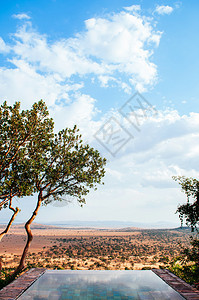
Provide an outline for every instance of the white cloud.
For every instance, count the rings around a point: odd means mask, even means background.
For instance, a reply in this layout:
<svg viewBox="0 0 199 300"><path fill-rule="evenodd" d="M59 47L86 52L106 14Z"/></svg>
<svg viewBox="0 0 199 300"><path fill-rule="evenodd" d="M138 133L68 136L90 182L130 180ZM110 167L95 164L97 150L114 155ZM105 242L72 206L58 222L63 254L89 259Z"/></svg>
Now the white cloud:
<svg viewBox="0 0 199 300"><path fill-rule="evenodd" d="M132 12L136 11L140 11L141 9L140 5L131 5L133 6L125 7L123 8L126 10Z"/></svg>
<svg viewBox="0 0 199 300"><path fill-rule="evenodd" d="M69 97L68 92L73 89L73 85L64 84L62 85L56 78L53 74L43 76L35 71L29 64L19 60L12 62L18 67L14 69L10 69L0 68L0 90L1 99L9 100L7 102L13 103L18 100L22 102L24 108L28 107L35 101L42 99L46 101L47 105L54 105L57 99L61 99L67 102Z"/></svg>
<svg viewBox="0 0 199 300"><path fill-rule="evenodd" d="M162 219L161 214L165 212L165 218L173 220L173 214L180 198L180 193L176 192L171 177L173 175L199 176L197 169L198 161L198 140L199 114L194 113L182 116L176 111L172 110L160 111L158 115L143 119L140 132L135 132L133 127L123 120L116 110L107 112L107 116L97 117L96 100L83 89L87 79L93 79L93 90L100 81L101 86L108 87L116 86L129 94L133 86L140 91L154 85L157 79L157 67L153 62L151 57L161 38L161 33L154 29L153 20L139 15L139 7L132 6L121 12L101 18L91 18L85 22L85 30L73 37L51 42L48 37L35 31L29 21L24 26L20 27L8 45L0 38L0 52L5 54L9 52L9 67L0 67L0 98L12 103L18 100L22 102L23 108L29 108L32 103L42 98L45 100L55 121L56 130L77 124L84 136L84 139L99 149L103 155L108 157L109 161L105 187L97 194L91 194L88 198L89 205L85 210L84 218L90 214L93 218L102 215L102 219L110 218L132 220L132 216L136 214L138 221L142 216L145 209L149 212L145 217L146 221ZM135 137L114 158L95 140L93 135L104 123L106 117L113 114ZM99 209L99 201L102 205Z"/></svg>
<svg viewBox="0 0 199 300"><path fill-rule="evenodd" d="M193 172L199 175L197 168L197 160L199 148L198 144L199 136L198 130L199 124L199 113L192 113L189 115L180 116L177 111L167 111L163 112L159 112L159 116L155 116L145 120L140 128L140 132L137 132L133 126L126 127L126 129L134 135L134 139L130 141L118 155L113 159L106 149L102 152L108 156L112 162L112 169L121 173L123 173L123 178L128 181L128 177L132 179L129 173L131 168L135 177L133 182L138 184L146 175L147 181L149 181L149 174L156 176L156 182L160 181L161 182L167 180L168 183L171 179L171 175L176 175L178 172L190 174ZM163 176L157 176L159 171Z"/></svg>
<svg viewBox="0 0 199 300"><path fill-rule="evenodd" d="M78 92L73 95L73 101L67 105L66 104L62 105L61 104L52 106L50 110L50 114L56 121L55 126L56 130L60 130L65 127L72 127L76 124L78 128L80 128L85 140L89 141L93 141L93 135L95 131L99 127L98 122L92 121L98 111L95 107L96 100L88 95L82 94Z"/></svg>
<svg viewBox="0 0 199 300"><path fill-rule="evenodd" d="M173 8L170 6L166 5L166 6L164 5L160 6L158 5L155 10L156 13L160 15L169 14L171 14L173 12Z"/></svg>
<svg viewBox="0 0 199 300"><path fill-rule="evenodd" d="M64 80L71 77L72 75L77 74L82 75L90 73L102 73L104 68L94 61L87 59L86 56L82 56L79 51L75 51L71 45L70 39L56 42L53 44L49 44L45 35L41 35L33 30L32 27L26 26L21 27L15 35L16 40L17 39L16 43L13 47L14 52L24 60L29 63L34 67L37 72L52 73L56 73L60 75L60 80Z"/></svg>
<svg viewBox="0 0 199 300"><path fill-rule="evenodd" d="M126 94L131 94L132 92L132 87L131 89L130 85L126 84L128 83L122 82L121 85L122 88Z"/></svg>
<svg viewBox="0 0 199 300"><path fill-rule="evenodd" d="M190 153L191 149L195 147L197 143L195 135L198 135L199 119L199 113L191 113L187 115L180 116L178 112L174 110L167 110L165 111L159 111L158 114L147 118L142 118L140 124L140 132L136 131L133 126L126 128L134 135L134 139L132 145L126 145L130 148L126 151L133 153L137 155L137 160L145 161L149 160L153 157L153 153L166 159L170 158L172 163L172 161L179 152L178 164L181 162L182 165L186 160L181 160L182 156L187 157L187 153ZM194 170L194 165L190 165Z"/></svg>
<svg viewBox="0 0 199 300"><path fill-rule="evenodd" d="M150 21L143 18L139 15L134 15L127 12L120 12L122 13L115 14L106 19L102 18L94 18L90 19L85 22L87 30L83 33L79 34L74 42L74 46L83 50L85 54L96 57L106 64L108 72L120 71L118 72L127 74L131 79L131 83L138 89L145 86L154 84L157 76L157 69L155 64L150 61L150 58L153 52L153 48L146 46L153 42L153 46L157 46L161 37L161 33L154 30Z"/></svg>
<svg viewBox="0 0 199 300"><path fill-rule="evenodd" d="M108 87L110 85L110 81L115 82L117 82L116 78L112 77L113 76L103 75L99 75L98 78L100 82L102 87Z"/></svg>
<svg viewBox="0 0 199 300"><path fill-rule="evenodd" d="M23 19L27 20L31 19L30 16L24 13L19 13L21 14L14 14L13 17L14 18L21 20L25 20Z"/></svg>
<svg viewBox="0 0 199 300"><path fill-rule="evenodd" d="M55 123L59 130L65 126L72 126L77 123L84 135L84 139L99 149L104 156L108 158L107 173L105 179L105 185L99 189L97 193L91 193L87 198L87 204L84 208L84 217L81 216L82 212L75 205L64 208L55 208L60 219L65 217L76 216L75 219L99 219L104 220L108 219L136 221L140 221L144 215L144 222L153 222L161 220L174 221L178 222L178 217L174 215L177 205L185 201L185 197L180 193L180 187L170 178L174 175L181 175L198 177L199 173L197 169L199 148L198 144L199 136L198 130L199 124L199 113L193 113L189 115L181 115L176 111L169 110L165 111L160 111L158 116L151 117L143 121L141 128L133 140L129 142L123 152L121 151L114 159L104 148L94 141L93 135L104 123L104 119L93 121L97 112L95 108L95 99L87 95L82 95L77 92L74 101L67 106L55 105L50 108L51 114L55 120ZM126 128L132 132L134 128L130 127ZM116 111L114 116L118 117Z"/></svg>
<svg viewBox="0 0 199 300"><path fill-rule="evenodd" d="M97 76L104 86L108 86L113 81L119 84L123 79L118 80L118 75L122 78L123 74L129 78L125 83L134 86L137 90L142 91L149 86L153 86L156 82L157 76L157 66L152 62L151 58L154 48L158 46L161 37L161 33L153 28L153 19L148 19L133 11L139 11L140 6L133 6L126 11L115 13L102 18L98 17L89 19L85 21L85 30L79 33L74 37L64 39L50 43L47 36L40 34L33 29L31 24L28 20L13 36L13 41L9 46L12 50L13 55L12 62L15 64L18 60L28 64L39 74L43 73L47 76L52 73L56 75L60 82L64 81L74 75L82 76L91 74ZM19 14L14 17L21 19L29 19L29 16L25 14ZM6 49L7 45L1 41L0 45L2 49Z"/></svg>
<svg viewBox="0 0 199 300"><path fill-rule="evenodd" d="M178 204L186 201L186 197L180 192L180 187L172 179L172 175L180 175L191 176L199 178L198 166L198 154L199 148L198 144L199 136L198 130L199 124L199 113L193 113L189 115L179 115L177 111L166 111L159 113L159 117L150 118L143 123L141 130L128 144L124 152L121 151L114 159L106 150L100 149L108 159L107 174L105 178L105 185L101 191L96 195L98 202L91 197L93 203L99 203L100 199L108 199L109 204L104 210L111 215L113 219L118 219L122 215L121 219L134 220L138 221L143 215L145 222L157 221L160 219L178 221L178 217L174 215ZM134 131L132 126L128 130ZM96 215L93 209L92 216ZM91 204L91 210L95 206ZM117 207L116 211L113 207ZM106 217L102 214L102 218Z"/></svg>
<svg viewBox="0 0 199 300"><path fill-rule="evenodd" d="M4 40L0 37L0 53L4 53L5 54L9 52L10 51L10 47L5 44Z"/></svg>

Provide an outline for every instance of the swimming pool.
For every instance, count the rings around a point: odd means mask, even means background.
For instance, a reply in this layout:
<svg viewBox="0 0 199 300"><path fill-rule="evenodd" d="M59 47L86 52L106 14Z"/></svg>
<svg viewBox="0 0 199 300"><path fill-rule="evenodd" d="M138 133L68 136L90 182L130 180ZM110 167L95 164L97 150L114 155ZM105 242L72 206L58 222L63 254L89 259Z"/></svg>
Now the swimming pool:
<svg viewBox="0 0 199 300"><path fill-rule="evenodd" d="M122 299L159 300L184 299L184 298L150 270L124 270L126 271L102 270L47 270L44 274L29 287L18 299L23 300L43 300L48 299L52 300L77 299L85 300L90 299L111 299L115 299L119 300Z"/></svg>

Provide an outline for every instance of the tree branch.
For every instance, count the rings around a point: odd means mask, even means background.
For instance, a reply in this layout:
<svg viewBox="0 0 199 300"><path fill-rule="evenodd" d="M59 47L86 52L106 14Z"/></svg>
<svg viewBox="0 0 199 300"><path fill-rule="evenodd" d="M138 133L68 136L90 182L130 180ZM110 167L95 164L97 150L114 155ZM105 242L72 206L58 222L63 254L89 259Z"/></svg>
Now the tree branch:
<svg viewBox="0 0 199 300"><path fill-rule="evenodd" d="M36 207L32 214L32 215L28 221L27 221L25 225L25 229L27 234L27 241L22 254L20 262L18 266L12 275L14 276L18 274L24 268L25 264L25 259L29 249L31 242L33 239L33 237L30 226L31 224L34 220L37 215L41 205L43 199L42 194L42 192L40 192L38 196L38 199Z"/></svg>
<svg viewBox="0 0 199 300"><path fill-rule="evenodd" d="M19 208L17 207L14 209L12 206L12 200L13 196L11 194L10 196L9 209L13 211L13 214L6 228L3 232L0 233L0 242L5 235L6 235L15 219L17 214L18 214L19 210Z"/></svg>

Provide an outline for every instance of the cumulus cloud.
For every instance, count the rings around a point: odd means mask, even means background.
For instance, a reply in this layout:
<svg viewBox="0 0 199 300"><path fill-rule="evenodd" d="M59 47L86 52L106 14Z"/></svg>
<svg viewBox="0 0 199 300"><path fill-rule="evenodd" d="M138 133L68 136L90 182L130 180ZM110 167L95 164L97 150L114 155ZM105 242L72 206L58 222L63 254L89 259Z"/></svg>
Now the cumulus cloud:
<svg viewBox="0 0 199 300"><path fill-rule="evenodd" d="M13 18L21 20L25 20L23 19L27 20L31 19L30 16L24 13L19 13L21 14L15 14L14 13Z"/></svg>
<svg viewBox="0 0 199 300"><path fill-rule="evenodd" d="M104 153L109 156L112 166L112 170L119 172L126 182L130 178L136 184L142 181L146 184L149 183L151 175L151 182L155 181L155 186L158 186L158 182L160 182L160 186L166 183L170 185L172 175L193 174L199 176L199 174L196 167L199 148L198 144L199 136L198 130L199 124L199 113L191 113L188 115L181 115L176 111L171 110L159 112L159 116L152 116L149 118L144 120L139 132L138 133L132 125L125 128L134 135L134 139L130 140L114 159L108 152L108 151L104 149ZM124 125L121 120L119 120L120 124ZM162 175L158 176L156 175L160 172ZM131 174L134 174L134 178L132 178Z"/></svg>
<svg viewBox="0 0 199 300"><path fill-rule="evenodd" d="M155 210L157 216L168 207L167 211L174 212L180 198L174 188L171 176L178 175L199 176L196 167L198 163L198 140L199 114L194 113L182 116L176 111L172 110L160 111L158 115L152 115L140 121L140 132L136 131L132 124L123 118L119 112L113 110L100 117L96 108L96 100L87 93L85 88L86 80L93 80L93 87L100 84L103 88L115 86L128 93L132 92L132 86L140 91L154 85L157 79L157 67L152 60L152 55L160 40L161 34L153 25L153 19L149 19L141 15L139 6L131 6L118 13L114 13L105 17L96 17L85 21L85 29L75 36L50 43L48 36L38 33L32 26L27 15L19 14L17 18L25 20L25 24L19 28L8 44L0 38L0 52L5 56L7 60L4 66L0 68L0 97L11 103L21 100L23 108L29 108L32 103L42 98L47 103L51 116L55 119L56 131L66 126L72 127L77 124L84 136L85 140L98 148L102 154L108 158L108 167L105 188L97 195L88 197L94 204L88 207L88 215L90 212L93 218L99 216L99 200L102 205L101 209L104 218L109 218L110 214L116 219L126 218L131 219L132 211L136 212L139 220L143 214L143 207L149 210L148 221L150 221L150 213ZM121 150L115 158L95 139L94 135L113 114L134 137ZM172 218L168 212L167 219ZM113 214L113 206L117 208Z"/></svg>
<svg viewBox="0 0 199 300"><path fill-rule="evenodd" d="M65 127L72 127L76 124L78 128L80 128L83 135L85 141L92 142L94 133L98 128L101 123L100 121L95 121L93 120L96 115L98 111L95 106L96 100L90 96L79 92L76 92L73 96L73 101L67 105L63 104L55 105L50 108L50 113L52 117L56 120L55 127L56 131L60 130Z"/></svg>
<svg viewBox="0 0 199 300"><path fill-rule="evenodd" d="M24 109L28 107L34 102L32 101L37 101L42 98L50 106L55 104L56 100L61 99L65 102L69 101L69 97L68 92L78 87L71 84L71 85L64 83L62 85L56 77L56 74L49 74L44 76L35 71L35 69L30 65L22 60L12 60L12 63L17 67L13 69L0 68L0 91L1 99L5 99L12 103L16 101L21 101Z"/></svg>
<svg viewBox="0 0 199 300"><path fill-rule="evenodd" d="M31 26L27 25L21 27L15 35L16 43L13 47L14 52L22 59L27 62L31 64L37 72L52 73L57 73L60 77L60 81L64 80L70 77L75 74L84 75L90 73L103 73L103 66L101 66L97 63L87 58L76 51L74 49L70 44L70 40L66 40L58 41L52 44L48 43L47 37L45 35L41 35L33 30Z"/></svg>
<svg viewBox="0 0 199 300"><path fill-rule="evenodd" d="M156 13L160 15L171 14L173 12L173 8L170 6L166 5L166 6L164 5L160 6L158 5L155 10Z"/></svg>
<svg viewBox="0 0 199 300"><path fill-rule="evenodd" d="M134 86L137 90L142 91L148 87L155 84L157 77L157 67L153 62L151 57L161 38L161 32L157 31L153 25L153 20L139 15L140 6L132 6L123 11L102 17L97 17L89 19L85 21L85 30L70 38L66 38L53 42L49 42L48 37L39 33L34 30L30 21L21 26L13 36L13 40L8 47L1 39L0 43L0 49L5 52L9 46L12 51L12 57L11 62L16 66L17 60L22 61L30 66L36 73L45 75L47 77L51 74L56 74L57 81L61 83L75 75L79 76L90 75L97 77L105 88L114 81L120 86L125 86L129 85ZM14 15L15 18L28 20L30 17L23 13ZM123 82L122 77L124 75L128 78L126 82ZM130 90L125 87L124 91Z"/></svg>
<svg viewBox="0 0 199 300"><path fill-rule="evenodd" d="M123 12L109 16L108 18L94 18L90 19L85 22L86 27L86 31L78 35L73 41L75 49L81 49L86 54L99 59L106 66L106 70L110 73L114 74L115 70L120 73L128 74L131 80L131 84L141 91L145 86L154 84L157 76L157 68L155 64L149 60L153 52L153 48L158 45L161 37L161 33L154 30L152 25L149 20L138 15L134 15L123 11Z"/></svg>
<svg viewBox="0 0 199 300"><path fill-rule="evenodd" d="M157 67L151 60L151 56L161 37L161 33L154 29L152 20L139 15L140 6L132 6L123 11L102 17L96 17L85 21L85 29L72 37L50 42L47 35L41 34L33 28L28 15L24 13L14 15L16 19L24 20L24 24L20 26L12 36L10 42L5 43L1 37L0 42L0 52L7 55L8 67L0 67L0 97L11 103L21 100L23 108L28 108L35 101L42 99L46 102L52 113L56 111L58 123L57 128L61 129L64 125L69 126L77 122L89 138L102 122L93 122L92 118L96 115L95 100L81 91L84 86L84 76L94 80L95 84L100 84L104 88L109 87L120 88L127 94L131 93L133 87L141 91L155 83L157 76ZM88 121L91 125L88 131Z"/></svg>
<svg viewBox="0 0 199 300"><path fill-rule="evenodd" d="M138 132L134 139L129 141L124 150L118 153L116 157L112 158L108 151L101 149L103 153L108 159L108 167L103 194L104 199L109 199L111 207L120 207L120 214L126 213L126 219L130 219L129 210L135 212L134 216L137 222L143 215L143 209L145 221L157 221L160 216L164 214L164 218L168 220L174 219L174 215L177 205L186 200L180 192L180 188L172 179L172 175L179 175L192 176L198 179L199 173L197 168L198 162L198 154L199 148L198 144L199 136L198 130L199 124L199 113L192 113L188 115L181 115L176 111L161 111L158 116L151 117L143 122L140 132ZM134 129L133 127L126 128L132 133ZM112 214L117 218L118 214L115 210ZM125 210L128 206L128 212ZM106 208L110 212L109 207ZM176 215L176 221L178 220Z"/></svg>

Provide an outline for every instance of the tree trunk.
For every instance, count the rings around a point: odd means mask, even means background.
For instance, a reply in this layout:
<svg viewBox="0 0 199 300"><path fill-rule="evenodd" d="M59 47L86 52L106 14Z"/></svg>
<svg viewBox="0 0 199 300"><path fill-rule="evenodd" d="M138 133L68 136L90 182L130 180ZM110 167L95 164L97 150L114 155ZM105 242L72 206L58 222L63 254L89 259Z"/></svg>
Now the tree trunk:
<svg viewBox="0 0 199 300"><path fill-rule="evenodd" d="M0 256L0 273L2 270L2 258Z"/></svg>
<svg viewBox="0 0 199 300"><path fill-rule="evenodd" d="M22 271L25 265L25 259L27 255L31 242L33 239L33 237L30 226L31 224L34 220L37 215L42 202L42 192L40 192L38 196L37 206L36 207L30 219L26 222L25 227L27 235L27 241L23 251L20 262L18 266L14 272L13 274L14 276L18 274L21 270Z"/></svg>
<svg viewBox="0 0 199 300"><path fill-rule="evenodd" d="M6 228L3 232L0 233L0 242L5 234L6 235L9 230L11 226L14 221L15 218L19 211L19 208L17 207L14 209L12 206L12 196L10 196L9 209L13 211L13 214Z"/></svg>

